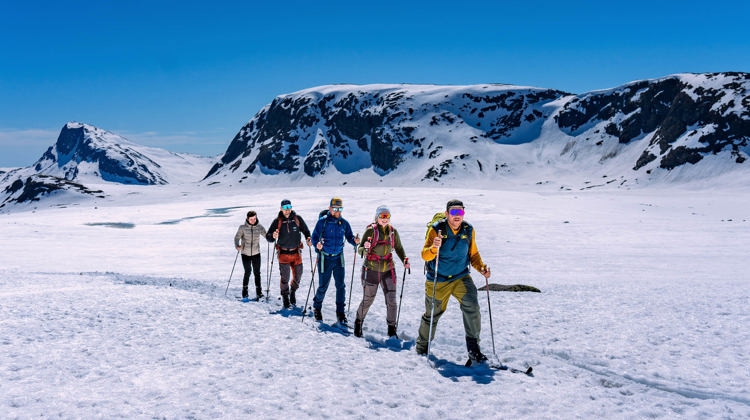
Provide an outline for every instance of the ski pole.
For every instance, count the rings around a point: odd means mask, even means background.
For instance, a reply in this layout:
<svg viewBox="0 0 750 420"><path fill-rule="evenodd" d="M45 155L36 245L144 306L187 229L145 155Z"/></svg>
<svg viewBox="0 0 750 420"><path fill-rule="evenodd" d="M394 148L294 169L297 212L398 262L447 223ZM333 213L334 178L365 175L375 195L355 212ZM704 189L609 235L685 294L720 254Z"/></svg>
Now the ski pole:
<svg viewBox="0 0 750 420"><path fill-rule="evenodd" d="M271 276L271 269L269 268L271 257L271 243L267 241L266 242L266 278L267 278Z"/></svg>
<svg viewBox="0 0 750 420"><path fill-rule="evenodd" d="M354 250L354 255L353 262L351 279L350 283L350 287L348 303L347 308L347 319L349 316L351 303L351 299L353 286L353 281L356 263L357 252L357 248L355 245ZM355 238L359 238L359 234L357 234Z"/></svg>
<svg viewBox="0 0 750 420"><path fill-rule="evenodd" d="M274 259L277 258L278 252L277 247L278 237L274 242L274 255L270 263L269 273L267 279L266 300L266 302L268 302L270 298L270 283L273 267Z"/></svg>
<svg viewBox="0 0 750 420"><path fill-rule="evenodd" d="M238 249L234 262L229 278L225 292L225 296L226 296L228 289L236 264L240 251L239 249Z"/></svg>
<svg viewBox="0 0 750 420"><path fill-rule="evenodd" d="M428 343L427 356L429 361L429 359L431 348L432 336L434 313L435 303L436 287L438 278L438 274L439 252L440 248L436 251L435 266L433 283L432 302L432 306L430 318L430 327L428 337ZM441 232L439 229L438 233L438 237L441 237Z"/></svg>
<svg viewBox="0 0 750 420"><path fill-rule="evenodd" d="M311 275L312 273L309 289L308 287L308 292L305 303L302 315L302 322L304 323L306 316L308 306L309 298L314 281L315 270L316 270L320 256L320 255L316 250L316 259L315 264L311 269ZM312 262L311 254L311 250L310 252L310 258Z"/></svg>
<svg viewBox="0 0 750 420"><path fill-rule="evenodd" d="M491 332L493 351L496 360L499 364L499 359L496 353L494 335L491 306L490 299L490 293L488 279L485 275L487 293L488 307L489 316ZM484 269L486 273L487 268L485 264Z"/></svg>
<svg viewBox="0 0 750 420"><path fill-rule="evenodd" d="M397 315L397 319L395 325L396 330L398 330L398 325L400 317L400 313L401 305L403 294L404 289L405 279L407 272L407 268L404 268L404 272L402 280L402 286L400 295ZM404 263L408 265L408 258L405 258ZM410 267L408 270L410 275Z"/></svg>

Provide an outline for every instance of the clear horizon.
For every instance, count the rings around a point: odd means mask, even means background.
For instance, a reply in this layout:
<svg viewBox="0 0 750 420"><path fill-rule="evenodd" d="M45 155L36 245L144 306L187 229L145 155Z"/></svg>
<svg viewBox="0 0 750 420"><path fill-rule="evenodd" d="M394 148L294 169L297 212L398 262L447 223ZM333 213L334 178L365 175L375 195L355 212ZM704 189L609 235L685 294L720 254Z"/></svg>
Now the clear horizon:
<svg viewBox="0 0 750 420"><path fill-rule="evenodd" d="M30 4L5 4L0 34L5 41L0 47L0 105L0 167L30 166L55 142L62 126L70 120L90 124L144 145L209 156L222 154L241 127L277 95L328 84L412 83L463 85L493 83L536 86L578 93L614 87L635 80L656 78L678 73L750 71L750 41L743 20L750 13L750 4L738 1L720 1L707 8L704 3L636 1L621 5L585 1L572 3L541 1L530 5L520 2L381 2L376 5L332 1L321 5L295 1L278 4L235 2L210 5L199 2L130 2L126 4L77 1L66 3L43 1Z"/></svg>

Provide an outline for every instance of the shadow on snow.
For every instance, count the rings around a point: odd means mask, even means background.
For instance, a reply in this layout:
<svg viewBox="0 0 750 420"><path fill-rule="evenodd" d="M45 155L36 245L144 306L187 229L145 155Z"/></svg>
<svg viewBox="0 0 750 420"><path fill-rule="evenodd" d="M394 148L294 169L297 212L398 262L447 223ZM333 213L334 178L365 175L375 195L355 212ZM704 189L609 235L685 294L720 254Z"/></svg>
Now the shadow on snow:
<svg viewBox="0 0 750 420"><path fill-rule="evenodd" d="M463 364L459 364L443 359L439 359L432 355L431 354L430 360L436 371L446 378L450 379L455 382L458 382L459 378L468 377L480 384L488 384L494 380L494 377L498 371L487 366L479 366L467 367Z"/></svg>

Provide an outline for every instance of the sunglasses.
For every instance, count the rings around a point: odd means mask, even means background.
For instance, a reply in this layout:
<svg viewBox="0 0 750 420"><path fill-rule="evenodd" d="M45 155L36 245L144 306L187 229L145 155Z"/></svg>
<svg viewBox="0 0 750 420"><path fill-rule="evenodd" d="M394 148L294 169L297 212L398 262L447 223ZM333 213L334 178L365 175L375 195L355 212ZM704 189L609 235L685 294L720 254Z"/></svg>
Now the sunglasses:
<svg viewBox="0 0 750 420"><path fill-rule="evenodd" d="M343 211L343 207L333 207L330 209L334 212L339 212Z"/></svg>
<svg viewBox="0 0 750 420"><path fill-rule="evenodd" d="M449 210L449 214L452 216L463 216L465 213L464 209L456 208Z"/></svg>
<svg viewBox="0 0 750 420"><path fill-rule="evenodd" d="M387 213L381 213L380 215L379 213L379 218L384 219L390 219L391 215Z"/></svg>
<svg viewBox="0 0 750 420"><path fill-rule="evenodd" d="M281 207L283 210L290 210L292 209L292 205L285 205Z"/></svg>

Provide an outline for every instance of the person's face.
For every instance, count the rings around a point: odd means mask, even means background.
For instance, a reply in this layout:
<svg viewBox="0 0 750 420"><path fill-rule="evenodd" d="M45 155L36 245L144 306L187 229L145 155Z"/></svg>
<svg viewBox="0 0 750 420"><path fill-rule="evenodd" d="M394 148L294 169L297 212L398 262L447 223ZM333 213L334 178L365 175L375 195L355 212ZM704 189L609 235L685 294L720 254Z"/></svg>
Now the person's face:
<svg viewBox="0 0 750 420"><path fill-rule="evenodd" d="M256 223L257 219L257 217L258 216L254 215L247 218L247 219L250 224L252 224Z"/></svg>
<svg viewBox="0 0 750 420"><path fill-rule="evenodd" d="M339 218L341 217L341 213L343 209L344 208L340 206L332 207L334 206L329 206L329 211L334 218Z"/></svg>
<svg viewBox="0 0 750 420"><path fill-rule="evenodd" d="M286 205L281 207L281 210L284 216L284 217L288 218L290 215L292 211L292 207L290 205Z"/></svg>
<svg viewBox="0 0 750 420"><path fill-rule="evenodd" d="M450 226L454 228L458 227L462 222L465 214L463 207L450 207L446 213L446 218L448 221Z"/></svg>
<svg viewBox="0 0 750 420"><path fill-rule="evenodd" d="M379 215L377 221L379 225L384 226L388 225L390 221L390 214L386 213L384 213Z"/></svg>

